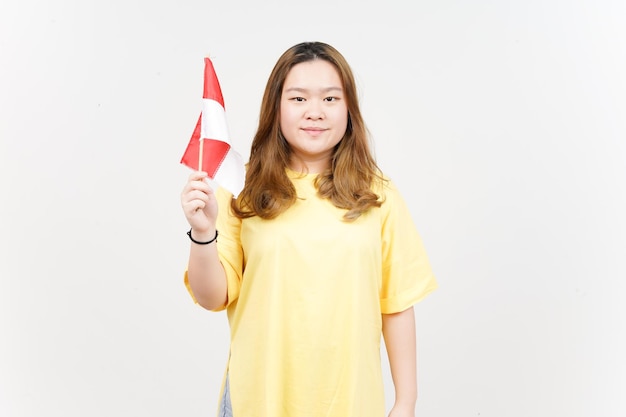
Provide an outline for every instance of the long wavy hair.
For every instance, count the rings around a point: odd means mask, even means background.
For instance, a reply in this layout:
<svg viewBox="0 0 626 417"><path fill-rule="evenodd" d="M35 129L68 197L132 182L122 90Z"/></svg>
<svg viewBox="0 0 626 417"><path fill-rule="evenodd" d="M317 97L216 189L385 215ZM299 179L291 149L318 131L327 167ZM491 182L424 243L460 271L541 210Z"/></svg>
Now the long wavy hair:
<svg viewBox="0 0 626 417"><path fill-rule="evenodd" d="M344 220L353 221L372 207L379 207L382 202L372 188L375 180L383 180L370 149L369 135L360 112L356 86L353 74L345 58L334 47L321 42L304 42L290 48L282 54L270 74L262 100L258 128L252 143L244 188L237 198L232 200L231 206L235 215L240 218L258 216L264 219L273 219L289 208L297 199L295 187L285 172L290 163L291 149L280 129L280 105L284 82L291 68L298 64L318 59L327 61L335 67L341 80L348 109L348 121L345 135L335 147L329 167L317 176L315 184L320 197L328 199L338 208L345 209Z"/></svg>

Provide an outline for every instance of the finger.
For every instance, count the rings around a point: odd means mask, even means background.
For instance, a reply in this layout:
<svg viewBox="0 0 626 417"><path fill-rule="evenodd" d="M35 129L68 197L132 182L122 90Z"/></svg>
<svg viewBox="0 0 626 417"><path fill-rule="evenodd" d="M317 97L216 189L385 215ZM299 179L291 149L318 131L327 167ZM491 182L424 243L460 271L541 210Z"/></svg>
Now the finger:
<svg viewBox="0 0 626 417"><path fill-rule="evenodd" d="M189 181L184 187L182 193L181 191L181 196L188 194L196 190L208 195L212 195L213 191L209 185L204 182L200 181Z"/></svg>
<svg viewBox="0 0 626 417"><path fill-rule="evenodd" d="M198 210L203 210L206 205L206 203L200 200L196 199L185 203L183 204L183 208L184 212L191 216L191 215L195 214Z"/></svg>
<svg viewBox="0 0 626 417"><path fill-rule="evenodd" d="M204 203L208 202L211 197L210 195L200 190L191 190L190 192L186 193L183 197L183 201L187 201L200 200L204 202Z"/></svg>
<svg viewBox="0 0 626 417"><path fill-rule="evenodd" d="M202 181L208 177L208 175L206 172L200 171L195 171L191 173L188 178L189 181Z"/></svg>

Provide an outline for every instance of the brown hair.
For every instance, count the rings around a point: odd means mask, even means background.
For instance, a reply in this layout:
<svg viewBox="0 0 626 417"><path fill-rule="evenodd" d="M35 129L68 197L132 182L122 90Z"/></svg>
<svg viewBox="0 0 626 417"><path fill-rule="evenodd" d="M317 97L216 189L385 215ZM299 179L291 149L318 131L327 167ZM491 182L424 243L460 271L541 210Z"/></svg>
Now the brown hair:
<svg viewBox="0 0 626 417"><path fill-rule="evenodd" d="M372 207L378 207L382 204L378 196L371 190L374 180L381 179L381 175L370 150L368 133L360 112L354 76L345 58L332 46L319 42L304 42L290 48L282 54L271 72L265 90L261 107L258 128L252 143L244 188L236 200L233 199L231 206L235 215L240 218L252 217L256 215L264 219L271 219L283 212L295 202L297 197L295 188L286 172L291 156L291 150L280 129L280 105L283 86L289 71L297 64L318 59L327 61L335 67L341 80L348 108L348 125L344 136L334 149L329 168L317 176L315 184L320 197L329 199L336 207L348 210L344 215L344 220L352 221Z"/></svg>

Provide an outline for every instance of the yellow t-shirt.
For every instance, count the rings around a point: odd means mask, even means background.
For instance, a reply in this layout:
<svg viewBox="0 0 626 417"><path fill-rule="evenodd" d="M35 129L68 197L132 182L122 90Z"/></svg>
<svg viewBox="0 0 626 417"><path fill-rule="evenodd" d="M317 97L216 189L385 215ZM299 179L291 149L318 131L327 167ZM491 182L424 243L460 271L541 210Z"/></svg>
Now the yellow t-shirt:
<svg viewBox="0 0 626 417"><path fill-rule="evenodd" d="M231 195L221 188L216 192L220 203L218 251L227 276L228 294L227 312L231 333L230 355L227 369L233 413L237 417L383 417L385 409L380 356L382 315L403 311L419 301L437 287L425 252L405 202L390 181L376 191L385 199L381 207L372 209L353 222L341 221L345 211L318 197L313 183L316 174L301 175L288 171L297 191L298 201L275 219L265 220L256 217L240 220L231 215L229 204Z"/></svg>

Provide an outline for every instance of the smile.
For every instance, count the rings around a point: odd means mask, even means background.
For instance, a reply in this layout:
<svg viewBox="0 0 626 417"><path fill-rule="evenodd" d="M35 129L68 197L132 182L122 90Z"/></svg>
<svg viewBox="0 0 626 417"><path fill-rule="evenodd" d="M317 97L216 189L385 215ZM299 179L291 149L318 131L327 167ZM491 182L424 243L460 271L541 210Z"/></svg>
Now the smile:
<svg viewBox="0 0 626 417"><path fill-rule="evenodd" d="M302 128L303 131L308 134L312 136L317 136L321 134L327 130L323 128L313 127L305 127L307 128Z"/></svg>

